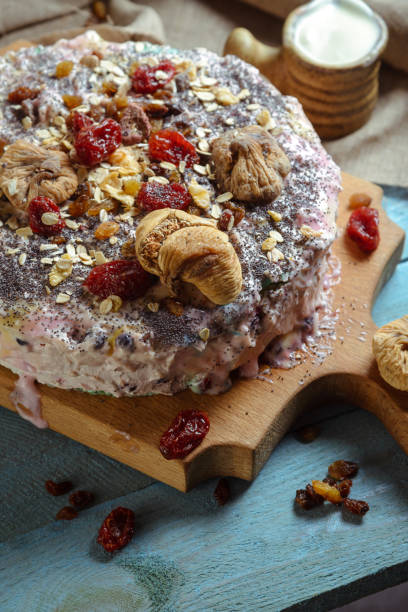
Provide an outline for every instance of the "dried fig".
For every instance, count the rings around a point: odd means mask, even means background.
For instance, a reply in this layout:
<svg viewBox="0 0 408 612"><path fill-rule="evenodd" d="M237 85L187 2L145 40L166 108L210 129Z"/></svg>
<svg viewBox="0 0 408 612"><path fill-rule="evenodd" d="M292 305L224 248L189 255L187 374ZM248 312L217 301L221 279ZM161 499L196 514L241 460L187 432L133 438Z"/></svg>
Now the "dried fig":
<svg viewBox="0 0 408 612"><path fill-rule="evenodd" d="M378 329L373 338L373 350L381 376L387 383L396 388L403 391L408 391L408 314L401 318L389 323Z"/></svg>
<svg viewBox="0 0 408 612"><path fill-rule="evenodd" d="M212 159L215 168L217 183L223 191L233 193L234 198L251 203L271 201L280 195L283 187L283 180L290 171L290 162L274 138L264 129L258 126L248 126L244 128L230 130L212 142Z"/></svg>
<svg viewBox="0 0 408 612"><path fill-rule="evenodd" d="M51 198L55 203L61 203L71 196L75 191L78 185L78 179L67 155L62 151L46 149L24 140L18 140L10 145L0 160L0 187L10 202L18 209L26 211L30 201L37 196L43 196Z"/></svg>

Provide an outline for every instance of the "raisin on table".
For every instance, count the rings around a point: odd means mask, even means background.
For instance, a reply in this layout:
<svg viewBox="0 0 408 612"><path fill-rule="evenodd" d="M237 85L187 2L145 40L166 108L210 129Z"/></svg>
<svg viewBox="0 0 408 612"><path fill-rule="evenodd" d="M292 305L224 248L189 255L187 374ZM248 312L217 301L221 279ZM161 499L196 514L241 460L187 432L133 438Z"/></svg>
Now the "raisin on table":
<svg viewBox="0 0 408 612"><path fill-rule="evenodd" d="M135 525L135 516L132 510L123 507L119 507L115 509L106 517L99 530L97 541L108 552L113 552L121 549L128 544L134 535Z"/></svg>

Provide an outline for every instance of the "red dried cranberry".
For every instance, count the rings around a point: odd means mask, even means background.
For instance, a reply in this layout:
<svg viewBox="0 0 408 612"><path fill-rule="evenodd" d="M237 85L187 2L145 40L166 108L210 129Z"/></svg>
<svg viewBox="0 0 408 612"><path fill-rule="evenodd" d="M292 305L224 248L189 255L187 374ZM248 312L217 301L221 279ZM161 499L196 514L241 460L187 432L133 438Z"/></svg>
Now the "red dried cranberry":
<svg viewBox="0 0 408 612"><path fill-rule="evenodd" d="M101 544L106 551L111 552L121 549L128 544L134 534L135 524L135 516L132 510L122 507L118 507L111 512L105 519L99 530L97 541Z"/></svg>
<svg viewBox="0 0 408 612"><path fill-rule="evenodd" d="M121 129L119 123L112 119L106 119L99 124L91 125L87 127L83 127L76 135L74 144L78 156L81 162L88 166L92 166L101 162L114 152L120 146L122 139Z"/></svg>
<svg viewBox="0 0 408 612"><path fill-rule="evenodd" d="M94 267L85 281L84 286L92 293L102 298L106 298L111 295L117 295L123 299L132 300L144 295L147 290L154 281L154 277L145 271L141 266L137 260L117 260Z"/></svg>
<svg viewBox="0 0 408 612"><path fill-rule="evenodd" d="M149 211L165 208L169 208L185 210L191 202L191 196L185 187L179 183L163 184L154 181L143 184L138 194L137 203L142 209Z"/></svg>
<svg viewBox="0 0 408 612"><path fill-rule="evenodd" d="M163 456L167 459L181 459L185 457L200 444L209 431L210 423L207 415L201 411L193 410L186 410L179 413L171 424L167 431L162 435L159 448Z"/></svg>
<svg viewBox="0 0 408 612"><path fill-rule="evenodd" d="M83 509L91 504L94 500L94 496L91 492L84 490L79 490L72 493L69 497L69 501L72 506L77 510Z"/></svg>
<svg viewBox="0 0 408 612"><path fill-rule="evenodd" d="M185 160L187 168L200 161L193 145L181 134L175 130L163 129L154 133L149 140L149 152L151 159L158 161L165 161L173 163L177 165L181 161Z"/></svg>
<svg viewBox="0 0 408 612"><path fill-rule="evenodd" d="M135 92L140 93L153 93L167 84L173 77L176 71L173 63L168 60L163 60L158 65L152 66L145 64L138 67L135 71L132 77L132 87Z"/></svg>
<svg viewBox="0 0 408 612"><path fill-rule="evenodd" d="M56 519L59 520L71 520L77 517L78 513L75 509L70 506L66 506L61 509L57 512Z"/></svg>
<svg viewBox="0 0 408 612"><path fill-rule="evenodd" d="M71 481L62 481L58 483L48 479L45 483L45 487L48 493L54 496L59 496L67 493L71 490L73 486Z"/></svg>
<svg viewBox="0 0 408 612"><path fill-rule="evenodd" d="M61 217L60 211L57 205L49 198L43 196L39 196L30 201L29 208L28 207L29 217L29 222L32 232L47 236L58 235L65 226L65 222ZM58 221L52 225L48 225L41 220L44 213L54 213L58 216Z"/></svg>
<svg viewBox="0 0 408 612"><path fill-rule="evenodd" d="M83 113L79 112L74 112L72 115L71 124L71 128L75 136L84 128L88 128L94 125L94 121L87 115Z"/></svg>
<svg viewBox="0 0 408 612"><path fill-rule="evenodd" d="M230 497L230 489L228 481L224 478L219 480L219 481L214 491L214 497L219 505L225 505Z"/></svg>
<svg viewBox="0 0 408 612"><path fill-rule="evenodd" d="M347 233L351 240L357 243L360 249L366 252L373 252L378 246L380 239L379 231L378 227L379 223L379 215L377 210L363 206L363 207L358 208L351 213L347 226Z"/></svg>

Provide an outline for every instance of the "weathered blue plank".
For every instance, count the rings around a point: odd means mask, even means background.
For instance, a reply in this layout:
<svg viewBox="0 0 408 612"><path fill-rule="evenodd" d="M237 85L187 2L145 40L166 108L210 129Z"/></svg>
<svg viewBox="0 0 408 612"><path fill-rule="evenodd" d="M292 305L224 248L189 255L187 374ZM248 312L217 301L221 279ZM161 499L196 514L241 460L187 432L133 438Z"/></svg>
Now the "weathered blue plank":
<svg viewBox="0 0 408 612"><path fill-rule="evenodd" d="M383 206L387 213L393 221L402 227L408 235L408 189L394 186L386 186L382 185L384 192ZM408 257L408 237L405 241L404 249L402 256L402 260L406 260Z"/></svg>
<svg viewBox="0 0 408 612"><path fill-rule="evenodd" d="M237 481L232 482L233 500L219 509L211 498L215 482L205 483L186 495L158 483L139 491L83 512L77 520L67 524L55 523L2 544L0 550L2 570L0 604L2 612L25 610L46 612L66 610L86 612L105 609L111 612L133 610L279 610L329 592L330 608L384 586L380 576L367 580L377 572L396 567L398 579L408 574L408 459L373 415L357 411L327 420L322 425L322 435L311 445L301 445L291 435L277 448L256 481L250 485ZM327 465L338 457L359 461L362 469L353 486L353 496L368 500L371 509L361 522L344 515L331 505L305 513L293 508L294 491L312 478L324 476ZM137 531L133 542L113 559L101 554L94 541L97 528L108 511L118 503L133 508L137 517ZM322 609L318 603L308 605L307 610Z"/></svg>

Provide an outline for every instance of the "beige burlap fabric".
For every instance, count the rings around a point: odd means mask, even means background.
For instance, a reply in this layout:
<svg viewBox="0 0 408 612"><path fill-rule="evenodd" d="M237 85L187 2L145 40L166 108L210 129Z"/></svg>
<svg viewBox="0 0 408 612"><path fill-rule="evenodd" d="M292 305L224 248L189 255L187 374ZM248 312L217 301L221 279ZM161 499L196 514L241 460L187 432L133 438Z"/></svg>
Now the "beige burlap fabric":
<svg viewBox="0 0 408 612"><path fill-rule="evenodd" d="M109 13L115 26L103 25L95 28L106 38L115 40L134 39L145 39L160 42L164 39L163 26L164 22L167 42L178 47L204 46L221 54L226 39L232 28L239 26L247 27L258 37L270 44L279 44L283 18L296 6L302 3L297 0L246 0L245 4L236 0L154 0L146 1L149 6L143 6L129 0L109 0ZM369 0L368 3L384 17L390 29L390 40L385 57L387 62L393 66L385 65L381 72L379 102L369 122L355 133L338 140L326 143L326 147L343 170L375 182L408 186L408 74L404 74L401 69L408 71L408 0ZM61 36L72 35L84 26L90 15L89 2L82 0L37 0L33 3L22 0L2 0L0 15L0 32L3 36L0 42L3 46L17 39L23 38L34 41L50 42Z"/></svg>

